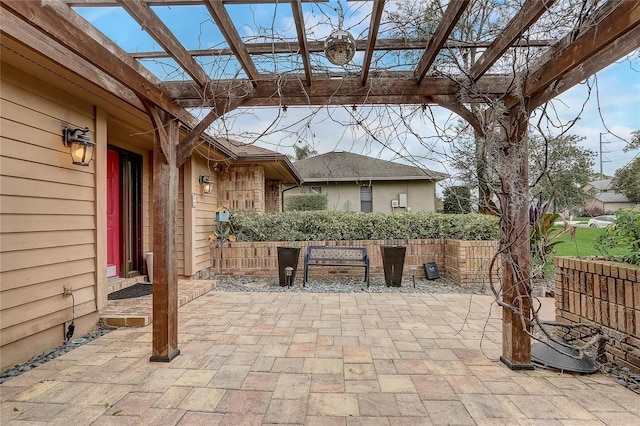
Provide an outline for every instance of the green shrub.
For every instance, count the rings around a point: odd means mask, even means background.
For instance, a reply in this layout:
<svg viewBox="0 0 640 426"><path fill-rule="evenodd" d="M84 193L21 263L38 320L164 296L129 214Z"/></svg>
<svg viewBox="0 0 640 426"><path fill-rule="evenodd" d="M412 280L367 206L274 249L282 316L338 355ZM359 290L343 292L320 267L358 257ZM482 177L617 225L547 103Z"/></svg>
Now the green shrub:
<svg viewBox="0 0 640 426"><path fill-rule="evenodd" d="M453 186L445 189L443 193L444 198L443 205L443 209L444 213L453 214L465 214L471 212L471 193L469 187L465 186Z"/></svg>
<svg viewBox="0 0 640 426"><path fill-rule="evenodd" d="M594 246L609 260L628 263L640 266L640 208L629 208L620 210L616 212L616 219L614 224L603 229L596 237L594 241ZM621 250L624 254L618 254Z"/></svg>
<svg viewBox="0 0 640 426"><path fill-rule="evenodd" d="M498 218L490 216L474 214L454 215L431 213L397 213L393 214L377 213L362 213L338 211L300 211L275 214L251 215L240 213L233 213L231 219L233 227L243 240L254 241L298 241L343 240L398 239L427 239L442 238L472 240L495 240L498 236Z"/></svg>
<svg viewBox="0 0 640 426"><path fill-rule="evenodd" d="M301 195L293 195L285 199L285 211L302 211L327 210L327 196L323 194L303 194Z"/></svg>

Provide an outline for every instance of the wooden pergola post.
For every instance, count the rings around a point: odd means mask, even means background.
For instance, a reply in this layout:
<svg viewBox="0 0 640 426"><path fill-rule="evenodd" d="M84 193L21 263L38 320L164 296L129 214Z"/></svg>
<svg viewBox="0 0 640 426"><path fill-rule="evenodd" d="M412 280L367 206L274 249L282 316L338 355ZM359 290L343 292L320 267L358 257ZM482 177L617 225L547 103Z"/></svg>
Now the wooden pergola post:
<svg viewBox="0 0 640 426"><path fill-rule="evenodd" d="M529 228L529 212L530 200L528 176L528 157L529 151L527 129L529 114L518 105L502 120L503 135L505 135L504 144L501 148L502 154L500 169L501 190L499 194L502 215L500 227L500 246L502 266L502 300L503 304L502 347L501 361L513 370L534 369L531 360L531 338L529 333L531 326L531 306Z"/></svg>
<svg viewBox="0 0 640 426"><path fill-rule="evenodd" d="M181 353L178 347L177 255L176 244L178 206L177 202L178 190L178 168L176 164L179 129L179 122L159 108L145 104L153 123L155 132L153 158L153 210L152 214L153 226L153 251L154 255L153 270L154 279L153 286L153 331L152 354L150 362L169 362Z"/></svg>

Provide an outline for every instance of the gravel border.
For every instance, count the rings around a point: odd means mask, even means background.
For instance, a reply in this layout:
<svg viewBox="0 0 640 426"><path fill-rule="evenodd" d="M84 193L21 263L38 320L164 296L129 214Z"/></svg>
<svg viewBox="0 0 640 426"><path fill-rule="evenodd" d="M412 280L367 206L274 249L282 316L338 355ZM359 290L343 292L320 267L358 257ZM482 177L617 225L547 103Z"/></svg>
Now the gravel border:
<svg viewBox="0 0 640 426"><path fill-rule="evenodd" d="M383 277L371 278L369 288L361 278L349 277L313 278L308 281L307 285L303 287L301 278L297 277L292 286L280 286L277 277L271 278L244 277L240 278L217 276L219 283L215 291L250 292L278 292L301 293L406 293L469 294L490 294L480 287L461 287L446 279L442 278L431 280L420 278L415 278L415 289L412 277L403 277L401 287L387 287Z"/></svg>
<svg viewBox="0 0 640 426"><path fill-rule="evenodd" d="M0 384L1 384L12 378L27 372L39 366L79 347L108 333L113 329L105 326L99 325L98 329L78 338L72 339L67 343L34 356L25 363L16 365L0 373Z"/></svg>

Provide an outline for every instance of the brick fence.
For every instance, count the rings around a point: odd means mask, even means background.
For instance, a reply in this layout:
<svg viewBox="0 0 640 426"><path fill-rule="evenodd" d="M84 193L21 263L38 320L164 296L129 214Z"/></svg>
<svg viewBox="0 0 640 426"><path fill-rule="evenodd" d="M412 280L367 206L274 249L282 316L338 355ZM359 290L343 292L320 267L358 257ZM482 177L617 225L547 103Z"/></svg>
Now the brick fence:
<svg viewBox="0 0 640 426"><path fill-rule="evenodd" d="M497 241L468 241L436 239L413 240L399 239L393 240L314 241L301 242L297 276L301 276L302 272L304 254L307 246L316 245L366 247L370 258L370 271L372 276L383 276L381 245L402 245L407 247L403 274L408 277L410 267L416 267L416 278L425 278L424 263L435 262L441 275L450 279L464 287L488 285L488 273L490 260L496 254ZM229 242L223 247L211 247L212 273L233 276L254 276L273 277L277 276L277 246L286 246L287 242ZM363 275L362 268L314 268L312 276L325 276L336 274L359 276Z"/></svg>
<svg viewBox="0 0 640 426"><path fill-rule="evenodd" d="M575 324L585 323L601 325L606 333L615 338L607 347L608 358L620 365L640 374L640 267L627 264L603 261L560 257L554 259L555 267L555 284L556 318L559 322Z"/></svg>

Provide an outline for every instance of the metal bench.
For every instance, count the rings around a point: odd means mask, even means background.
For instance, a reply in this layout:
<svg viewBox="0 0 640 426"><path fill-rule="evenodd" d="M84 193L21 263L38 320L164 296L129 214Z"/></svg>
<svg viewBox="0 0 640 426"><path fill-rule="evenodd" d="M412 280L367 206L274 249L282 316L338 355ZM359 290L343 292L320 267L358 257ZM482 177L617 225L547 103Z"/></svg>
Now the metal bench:
<svg viewBox="0 0 640 426"><path fill-rule="evenodd" d="M306 286L308 275L308 268L311 266L332 266L361 267L365 268L365 281L369 288L369 259L366 248L360 247L315 246L309 246L304 257L304 269L303 286Z"/></svg>

